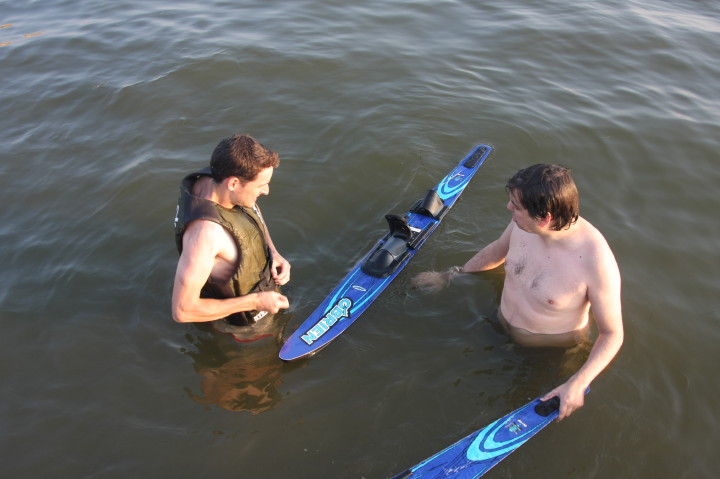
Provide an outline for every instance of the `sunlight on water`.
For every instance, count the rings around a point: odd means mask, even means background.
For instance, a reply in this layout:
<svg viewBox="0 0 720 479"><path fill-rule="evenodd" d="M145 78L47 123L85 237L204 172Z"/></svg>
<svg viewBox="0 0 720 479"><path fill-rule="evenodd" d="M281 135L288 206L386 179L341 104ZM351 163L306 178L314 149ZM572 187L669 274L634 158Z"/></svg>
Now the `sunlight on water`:
<svg viewBox="0 0 720 479"><path fill-rule="evenodd" d="M593 385L585 406L571 418L551 427L492 471L501 477L650 477L714 477L720 468L706 432L718 427L713 400L720 392L713 378L720 319L716 292L720 289L717 152L720 148L720 11L714 2L516 2L315 2L87 2L80 8L72 2L6 2L0 15L0 140L3 207L0 211L0 318L3 322L3 476L44 477L390 477L555 386L579 359L557 351L528 351L513 344L493 320L504 275L502 269L467 279L436 295L424 295L409 284L414 273L459 264L500 234L509 219L504 184L515 170L536 162L558 162L570 167L580 188L582 213L608 238L622 270L626 341L616 361ZM173 324L169 306L177 254L171 229L180 178L206 164L216 142L235 132L249 133L280 154L281 164L261 205L276 246L293 264L289 309L277 321L286 338L387 229L383 214L404 212L477 144L488 143L496 149L449 215L409 265L356 324L312 360L284 364L276 357L279 339L251 350L201 327Z"/></svg>

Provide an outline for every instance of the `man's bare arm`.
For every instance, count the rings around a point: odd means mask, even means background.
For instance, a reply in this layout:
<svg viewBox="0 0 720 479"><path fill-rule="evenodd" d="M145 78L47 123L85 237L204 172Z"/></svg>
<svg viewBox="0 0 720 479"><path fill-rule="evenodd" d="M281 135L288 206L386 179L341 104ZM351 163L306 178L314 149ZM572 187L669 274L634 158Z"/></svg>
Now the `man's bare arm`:
<svg viewBox="0 0 720 479"><path fill-rule="evenodd" d="M509 248L511 234L515 226L512 220L506 228L500 237L480 250L469 260L465 264L462 268L463 272L470 273L490 270L502 265L505 261Z"/></svg>
<svg viewBox="0 0 720 479"><path fill-rule="evenodd" d="M621 306L621 279L617 264L609 248L597 257L597 266L596 275L588 286L588 297L598 331L598 336L584 365L565 383L544 396L543 399L548 399L554 396L559 396L561 401L559 419L565 418L584 404L584 393L594 379L609 365L618 352L623 342L624 335Z"/></svg>
<svg viewBox="0 0 720 479"><path fill-rule="evenodd" d="M173 287L172 302L173 319L177 322L203 322L221 319L239 311L262 310L275 314L279 309L288 307L288 299L279 293L272 292L254 293L235 298L221 299L200 298L200 291L211 274L219 248L217 239L218 231L214 228L223 228L217 224L205 221L197 221L190 224L183 237L183 252L178 263Z"/></svg>
<svg viewBox="0 0 720 479"><path fill-rule="evenodd" d="M458 270L456 266L448 270L439 272L435 271L429 271L420 273L412 279L412 285L428 292L436 292L442 289L449 284L453 274L458 273L471 273L489 270L499 266L504 263L508 250L511 233L514 226L511 222L498 239L487 245L479 251Z"/></svg>

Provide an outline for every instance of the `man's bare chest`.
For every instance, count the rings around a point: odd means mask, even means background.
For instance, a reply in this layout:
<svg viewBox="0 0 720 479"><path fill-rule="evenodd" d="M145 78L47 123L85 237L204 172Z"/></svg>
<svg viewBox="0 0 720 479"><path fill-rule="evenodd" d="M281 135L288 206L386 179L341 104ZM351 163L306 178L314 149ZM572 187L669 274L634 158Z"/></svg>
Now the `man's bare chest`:
<svg viewBox="0 0 720 479"><path fill-rule="evenodd" d="M506 261L506 287L512 288L514 293L522 296L528 301L542 303L545 307L558 308L573 307L585 301L587 288L583 275L583 269L582 264L570 255L526 246L517 248L509 252Z"/></svg>

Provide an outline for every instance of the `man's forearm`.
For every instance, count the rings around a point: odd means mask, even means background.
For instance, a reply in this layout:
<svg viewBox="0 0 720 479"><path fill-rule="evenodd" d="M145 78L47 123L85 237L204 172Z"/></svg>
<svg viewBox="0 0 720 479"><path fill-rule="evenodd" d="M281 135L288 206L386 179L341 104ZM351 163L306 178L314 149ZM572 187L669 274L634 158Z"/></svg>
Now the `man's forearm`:
<svg viewBox="0 0 720 479"><path fill-rule="evenodd" d="M601 333L595 342L587 359L581 368L572 376L568 382L576 383L578 387L585 390L591 383L612 361L617 354L623 342L623 331L608 333Z"/></svg>
<svg viewBox="0 0 720 479"><path fill-rule="evenodd" d="M485 271L496 268L504 263L505 259L505 255L500 253L495 241L482 249L463 265L462 268L464 273L471 273Z"/></svg>

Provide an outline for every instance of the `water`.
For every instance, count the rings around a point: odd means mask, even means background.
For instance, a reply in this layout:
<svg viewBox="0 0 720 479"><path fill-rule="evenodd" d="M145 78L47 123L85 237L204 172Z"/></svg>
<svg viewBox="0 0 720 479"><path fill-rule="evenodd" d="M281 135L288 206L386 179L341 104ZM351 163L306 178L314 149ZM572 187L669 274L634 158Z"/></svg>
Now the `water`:
<svg viewBox="0 0 720 479"><path fill-rule="evenodd" d="M581 212L607 236L622 270L625 343L615 362L595 382L582 410L547 429L487 475L491 477L717 477L717 343L720 338L720 237L717 154L720 149L720 6L712 1L536 2L398 1L155 2L86 0L81 2L3 2L0 11L0 161L1 357L0 472L3 477L86 478L152 477L383 478L391 476L551 388L561 379L561 354L516 348L486 320L497 306L502 270L475 276L440 294L426 297L408 285L419 271L459 264L501 232L509 218L503 184L516 169L538 162L560 162L572 168L581 192ZM176 260L171 227L179 181L184 174L205 165L216 142L235 132L249 133L280 153L282 162L262 206L276 245L293 265L285 334L295 328L385 230L382 214L403 211L477 143L491 143L496 150L445 221L407 268L353 327L314 359L286 365L278 360L276 343L244 348L201 327L174 324L170 318L169 299Z"/></svg>

